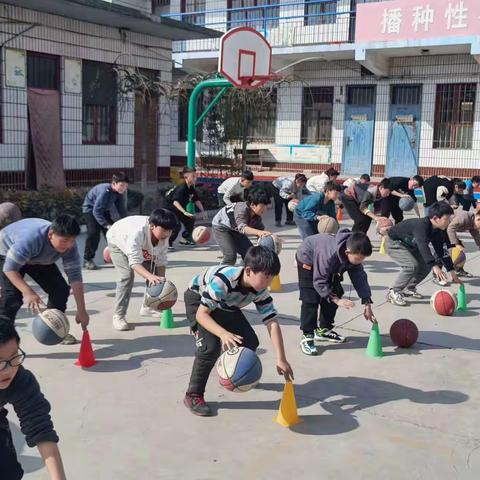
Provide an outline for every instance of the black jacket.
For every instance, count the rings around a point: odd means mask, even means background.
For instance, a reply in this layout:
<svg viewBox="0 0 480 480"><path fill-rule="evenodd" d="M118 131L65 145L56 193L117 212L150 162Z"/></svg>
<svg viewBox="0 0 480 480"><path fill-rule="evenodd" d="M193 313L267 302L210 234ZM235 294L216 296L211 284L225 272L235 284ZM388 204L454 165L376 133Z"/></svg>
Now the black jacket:
<svg viewBox="0 0 480 480"><path fill-rule="evenodd" d="M20 366L16 375L8 388L0 391L0 410L7 403L12 405L19 419L22 433L25 435L26 441L29 447L37 446L38 443L47 441L56 443L59 439L55 431L50 415L50 405L41 392L39 384L33 374L29 371Z"/></svg>
<svg viewBox="0 0 480 480"><path fill-rule="evenodd" d="M444 265L448 271L452 271L454 268L448 249L452 247L445 231L434 229L432 224L429 218L419 218L405 220L397 224L389 230L388 235L390 239L399 241L407 247L411 249L418 249L425 263L431 268L436 265ZM433 246L436 256L432 255L429 244Z"/></svg>

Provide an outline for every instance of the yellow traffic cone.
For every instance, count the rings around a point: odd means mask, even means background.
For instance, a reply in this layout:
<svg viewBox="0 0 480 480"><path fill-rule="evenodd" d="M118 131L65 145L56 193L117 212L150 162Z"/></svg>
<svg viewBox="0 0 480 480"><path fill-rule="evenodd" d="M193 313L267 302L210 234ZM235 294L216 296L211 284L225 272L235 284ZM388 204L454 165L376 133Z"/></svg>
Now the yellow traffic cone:
<svg viewBox="0 0 480 480"><path fill-rule="evenodd" d="M385 245L385 237L382 237L382 238L379 251L380 254L386 254Z"/></svg>
<svg viewBox="0 0 480 480"><path fill-rule="evenodd" d="M270 292L277 293L282 291L282 287L280 277L279 275L275 275L273 279L271 284L269 288Z"/></svg>
<svg viewBox="0 0 480 480"><path fill-rule="evenodd" d="M298 416L295 396L294 392L294 388L292 382L286 382L279 409L278 414L274 421L283 426L287 427L295 425L302 421Z"/></svg>

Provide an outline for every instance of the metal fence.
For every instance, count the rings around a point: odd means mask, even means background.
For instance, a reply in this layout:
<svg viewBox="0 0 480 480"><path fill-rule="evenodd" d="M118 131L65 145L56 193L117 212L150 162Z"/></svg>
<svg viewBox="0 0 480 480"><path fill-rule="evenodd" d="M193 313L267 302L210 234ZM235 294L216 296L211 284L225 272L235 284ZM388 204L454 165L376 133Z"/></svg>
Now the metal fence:
<svg viewBox="0 0 480 480"><path fill-rule="evenodd" d="M211 8L216 2L207 2L210 8L203 10L164 14L163 16L183 22L196 24L218 31L226 31L234 27L243 26L254 28L261 32L268 40L273 47L283 47L302 46L320 44L336 44L354 41L354 33L355 11L351 8L352 2L343 0L310 0L299 2L283 3L273 0L269 5L266 0L264 5L260 5L245 7L224 8L225 2L219 3L217 8ZM219 38L205 39L173 42L173 51L177 53L181 52L212 51L219 50ZM230 1L226 5L235 5Z"/></svg>

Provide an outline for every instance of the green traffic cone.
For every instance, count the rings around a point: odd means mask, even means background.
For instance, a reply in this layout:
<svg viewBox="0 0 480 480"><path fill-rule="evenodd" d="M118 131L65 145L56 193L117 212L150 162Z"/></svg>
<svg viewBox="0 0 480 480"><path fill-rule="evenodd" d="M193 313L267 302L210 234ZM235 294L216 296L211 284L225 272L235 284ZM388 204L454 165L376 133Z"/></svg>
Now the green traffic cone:
<svg viewBox="0 0 480 480"><path fill-rule="evenodd" d="M160 328L165 329L170 329L175 328L175 324L172 311L170 307L162 312L162 315L160 324Z"/></svg>
<svg viewBox="0 0 480 480"><path fill-rule="evenodd" d="M466 311L467 309L467 304L465 288L464 284L459 284L459 289L457 295L457 310L462 311Z"/></svg>
<svg viewBox="0 0 480 480"><path fill-rule="evenodd" d="M373 323L371 330L369 339L366 351L366 355L373 358L379 358L383 357L383 352L381 343L381 339L379 331L378 323Z"/></svg>

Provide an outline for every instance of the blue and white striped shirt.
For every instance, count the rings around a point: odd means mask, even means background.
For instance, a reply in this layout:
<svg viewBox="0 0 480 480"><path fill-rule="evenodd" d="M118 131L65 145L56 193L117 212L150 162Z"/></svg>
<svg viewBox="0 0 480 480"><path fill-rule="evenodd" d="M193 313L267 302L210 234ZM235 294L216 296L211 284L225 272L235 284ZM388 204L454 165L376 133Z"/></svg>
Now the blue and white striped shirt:
<svg viewBox="0 0 480 480"><path fill-rule="evenodd" d="M244 268L231 266L220 265L212 267L207 270L202 274L196 275L190 283L189 288L194 291L198 292L201 296L201 303L211 311L218 309L229 311L234 311L242 308L253 302L258 313L263 316L262 322L266 324L277 316L277 312L273 304L273 301L267 289L258 292L252 289L246 289L241 286L240 282Z"/></svg>

